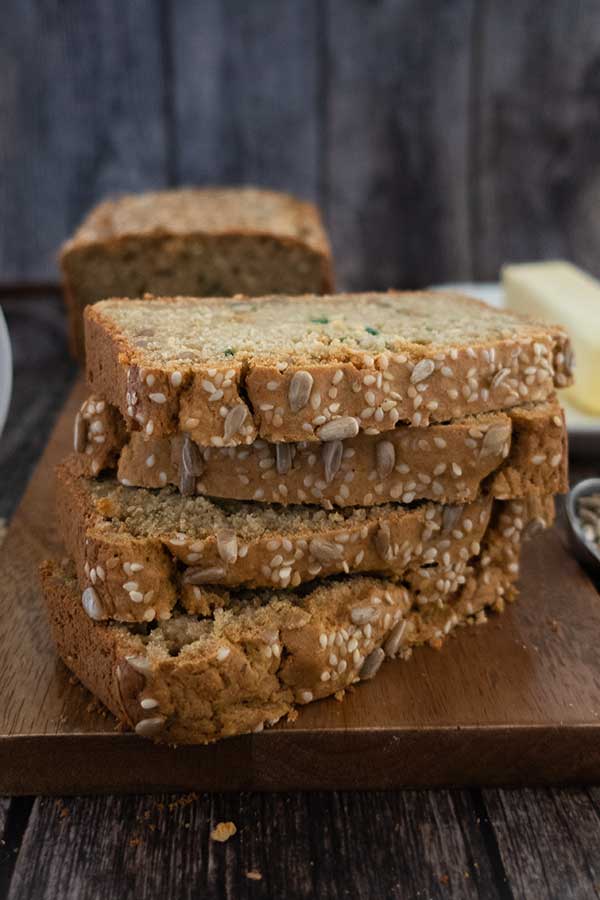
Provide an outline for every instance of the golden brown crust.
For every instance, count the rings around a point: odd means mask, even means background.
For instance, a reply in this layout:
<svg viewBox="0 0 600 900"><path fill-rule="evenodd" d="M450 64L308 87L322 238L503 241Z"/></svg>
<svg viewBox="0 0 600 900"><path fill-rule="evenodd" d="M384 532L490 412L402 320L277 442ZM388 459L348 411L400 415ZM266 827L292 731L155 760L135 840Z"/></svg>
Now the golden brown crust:
<svg viewBox="0 0 600 900"><path fill-rule="evenodd" d="M249 605L216 613L214 619L201 622L185 615L165 623L147 637L131 633L125 626L92 622L81 608L73 581L48 563L42 569L43 586L54 639L60 655L81 681L105 703L119 719L142 735L166 742L203 743L261 728L279 719L298 705L336 693L362 678L372 677L385 656L408 656L412 646L427 642L439 648L452 628L466 621L480 621L484 607L499 609L514 596L513 583L517 575L520 540L528 510L523 502L514 501L503 507L478 560L453 598L442 606L423 597L417 607L409 589L384 580L354 576L341 581L326 582L292 604L279 595L264 606Z"/></svg>
<svg viewBox="0 0 600 900"><path fill-rule="evenodd" d="M316 205L285 193L252 187L227 188L210 187L206 188L183 188L127 195L103 201L91 211L70 240L66 242L61 251L62 261L76 248L141 235L187 236L193 234L230 235L234 234L273 235L304 242L319 253L329 253L329 244Z"/></svg>
<svg viewBox="0 0 600 900"><path fill-rule="evenodd" d="M281 360L271 350L267 355L248 350L229 359L218 358L174 365L148 362L143 350L133 345L111 316L120 301L110 300L85 311L89 386L119 408L129 428L143 430L147 435L166 436L185 431L198 444L218 447L252 443L257 434L272 442L325 441L358 433L377 434L394 429L398 421L418 426L514 407L526 403L540 403L554 396L554 388L570 383L571 367L567 336L563 330L524 319L514 326L514 334L471 346L457 343L428 346L396 338L397 349L373 353L342 344L321 360L292 348L281 348ZM210 298L147 298L143 301L166 317L170 309L201 309L221 316L233 301ZM429 295L390 294L346 295L318 298L324 309L331 300L334 310L359 302L410 304L413 295L422 303ZM289 298L257 297L245 307L270 311L275 319ZM457 304L463 315L474 315L486 305L450 294L447 302ZM432 293L430 302L439 306L440 296ZM311 297L298 297L297 302L311 303ZM485 306L486 323L492 311ZM238 312L245 305L236 300Z"/></svg>
<svg viewBox="0 0 600 900"><path fill-rule="evenodd" d="M475 499L481 488L503 500L534 493L561 493L567 491L567 438L563 412L556 400L534 407L518 407L506 413L493 413L428 427L399 426L382 436L362 434L342 442L337 448L331 443L318 446L308 442L277 446L260 440L239 448L199 448L202 472L191 482L198 494L224 498L286 504L318 504L326 508L374 505L391 502L410 503L420 498L445 503L464 503ZM130 431L125 444L118 447L118 476L123 484L154 488L181 484L183 437L157 438ZM93 458L79 456L80 471L90 474Z"/></svg>
<svg viewBox="0 0 600 900"><path fill-rule="evenodd" d="M108 295L134 296L140 293L139 285L144 283L144 290L163 291L165 282L175 292L198 291L197 276L202 274L202 265L196 274L190 264L190 252L197 246L214 255L215 273L205 266L206 276L213 290L220 294L250 293L254 282L258 293L292 290L297 294L307 290L324 293L333 290L333 268L329 242L316 206L283 193L249 188L227 189L184 189L125 196L98 204L61 250L60 261L63 276L65 300L69 314L71 348L82 358L84 348L83 307ZM280 261L271 274L268 253L287 257L287 271ZM244 270L244 252L252 253L253 247L261 252ZM232 260L229 269L221 260L215 261L217 256ZM138 269L132 271L132 260L136 261Z"/></svg>

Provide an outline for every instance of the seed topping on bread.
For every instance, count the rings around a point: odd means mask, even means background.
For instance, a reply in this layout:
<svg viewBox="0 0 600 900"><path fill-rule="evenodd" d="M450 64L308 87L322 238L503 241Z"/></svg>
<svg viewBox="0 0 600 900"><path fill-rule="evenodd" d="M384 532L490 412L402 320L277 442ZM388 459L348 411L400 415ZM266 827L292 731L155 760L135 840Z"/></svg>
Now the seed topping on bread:
<svg viewBox="0 0 600 900"><path fill-rule="evenodd" d="M184 430L196 443L218 447L250 443L259 435L273 442L342 440L360 431L373 435L393 429L399 421L417 426L548 399L556 388L570 383L571 361L567 336L562 329L498 311L459 295L390 293L296 297L106 300L86 311L88 338L88 375L96 390L121 409L130 426L161 437Z"/></svg>

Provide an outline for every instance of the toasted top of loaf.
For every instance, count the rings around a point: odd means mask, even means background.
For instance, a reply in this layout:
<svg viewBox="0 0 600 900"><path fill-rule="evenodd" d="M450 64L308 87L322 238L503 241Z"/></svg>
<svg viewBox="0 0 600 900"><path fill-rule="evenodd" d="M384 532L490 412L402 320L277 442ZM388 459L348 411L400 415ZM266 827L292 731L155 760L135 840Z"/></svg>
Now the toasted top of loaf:
<svg viewBox="0 0 600 900"><path fill-rule="evenodd" d="M150 298L143 300L106 300L86 309L86 351L89 383L93 390L121 409L128 428L159 436L185 431L198 445L223 446L252 443L257 435L273 442L329 441L353 437L361 430L374 435L394 428L399 420L417 426L549 399L555 387L569 384L571 376L571 351L564 329L493 309L481 302L453 293L387 293L235 298Z"/></svg>
<svg viewBox="0 0 600 900"><path fill-rule="evenodd" d="M384 352L407 353L416 360L427 359L433 354L472 347L491 347L504 340L527 342L564 334L562 329L511 313L496 310L479 301L455 293L390 292L296 297L275 296L255 298L148 298L141 300L112 299L101 302L85 313L108 328L129 361L147 367L218 363L233 359L247 362L308 364L354 360L357 355L377 355Z"/></svg>
<svg viewBox="0 0 600 900"><path fill-rule="evenodd" d="M229 234L252 233L287 237L302 241L320 252L328 251L328 242L316 207L311 203L302 201L288 194L251 187L233 188L187 188L128 195L104 201L93 209L63 248L63 254L83 245L114 240L122 237L163 234L180 236L192 233Z"/></svg>

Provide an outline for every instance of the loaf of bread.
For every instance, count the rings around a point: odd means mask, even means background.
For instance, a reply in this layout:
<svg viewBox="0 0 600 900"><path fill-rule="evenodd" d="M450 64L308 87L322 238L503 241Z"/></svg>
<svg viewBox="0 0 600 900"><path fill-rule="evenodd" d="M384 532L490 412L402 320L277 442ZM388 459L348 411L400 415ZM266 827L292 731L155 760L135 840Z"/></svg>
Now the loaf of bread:
<svg viewBox="0 0 600 900"><path fill-rule="evenodd" d="M77 677L125 724L141 735L165 742L204 743L223 737L259 730L291 712L294 707L340 692L351 684L374 676L386 656L408 656L412 647L427 642L438 648L452 629L465 621L481 621L486 607L500 610L513 595L524 521L547 507L539 497L526 501L512 501L498 507L479 557L465 572L464 584L443 602L422 595L417 603L411 591L398 582L358 575L324 580L302 595L292 590L248 593L208 619L179 612L155 625L94 622L83 608L75 578L47 563L41 573L52 632L60 656Z"/></svg>
<svg viewBox="0 0 600 900"><path fill-rule="evenodd" d="M103 202L90 213L71 239L63 246L60 259L70 320L72 346L79 356L83 354L83 306L107 297L138 297L147 292L217 296L246 295L323 293L333 289L331 255L328 240L315 206L283 193L246 187L170 190L127 196Z"/></svg>
<svg viewBox="0 0 600 900"><path fill-rule="evenodd" d="M492 505L492 496L482 496L465 506L444 506L430 502L412 508L394 504L332 512L308 507L282 507L232 501L216 502L203 497L188 498L167 487L157 492L125 488L111 478L94 481L73 475L72 467L65 465L58 469L58 524L69 556L74 560L84 607L95 620L147 621L169 619L178 600L187 612L205 615L231 602L232 588L295 588L306 582L346 573L375 572L402 579L417 594L424 585L430 596L432 576L440 597L455 590L468 560L477 555L489 522Z"/></svg>
<svg viewBox="0 0 600 900"><path fill-rule="evenodd" d="M250 445L222 448L198 447L186 434L162 438L127 431L118 410L94 395L86 400L76 416L73 465L80 473L93 475L116 468L122 484L152 488L176 485L184 494L203 494L214 497L286 504L319 504L326 508L371 505L427 499L443 503L464 503L474 500L481 489L504 500L534 493L545 494L567 491L567 437L563 412L556 400L424 427L400 426L382 436L362 433L353 438L316 445L312 442L273 445L259 438Z"/></svg>
<svg viewBox="0 0 600 900"><path fill-rule="evenodd" d="M328 442L393 430L399 421L418 426L545 400L571 379L571 354L564 330L493 309L478 301L455 294L392 293L382 294L252 298L187 298L103 301L86 310L87 377L91 390L119 408L129 430L143 430L147 436L165 436L184 432L200 446L224 447L251 443L259 436L273 442Z"/></svg>

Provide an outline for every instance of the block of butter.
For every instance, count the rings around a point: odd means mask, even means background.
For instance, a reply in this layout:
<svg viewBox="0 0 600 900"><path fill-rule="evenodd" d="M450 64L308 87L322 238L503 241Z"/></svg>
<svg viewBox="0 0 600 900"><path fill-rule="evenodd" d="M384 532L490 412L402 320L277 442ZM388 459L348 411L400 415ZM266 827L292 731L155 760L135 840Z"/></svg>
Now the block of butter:
<svg viewBox="0 0 600 900"><path fill-rule="evenodd" d="M568 262L560 261L547 261L534 263L507 265L501 270L506 306L515 311L521 312L550 323L562 324L568 330L575 354L575 383L565 391L566 399L586 412L600 415L600 282Z"/></svg>

